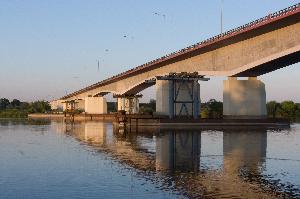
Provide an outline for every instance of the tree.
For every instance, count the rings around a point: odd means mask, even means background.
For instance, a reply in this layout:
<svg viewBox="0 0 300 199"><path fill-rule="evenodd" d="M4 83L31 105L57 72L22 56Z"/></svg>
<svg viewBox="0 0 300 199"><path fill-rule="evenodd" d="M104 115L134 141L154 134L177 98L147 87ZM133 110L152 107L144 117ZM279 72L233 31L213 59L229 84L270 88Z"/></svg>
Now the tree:
<svg viewBox="0 0 300 199"><path fill-rule="evenodd" d="M275 101L271 101L267 103L267 109L268 115L272 116L272 118L275 118L277 114L280 107L280 104Z"/></svg>
<svg viewBox="0 0 300 199"><path fill-rule="evenodd" d="M20 107L21 110L29 110L31 106L28 102L21 102Z"/></svg>
<svg viewBox="0 0 300 199"><path fill-rule="evenodd" d="M44 113L50 111L51 111L51 107L49 103L45 101L37 101L32 103L31 104L32 110L29 112L36 113Z"/></svg>
<svg viewBox="0 0 300 199"><path fill-rule="evenodd" d="M156 100L152 99L150 99L149 106L152 110L154 113L156 110Z"/></svg>
<svg viewBox="0 0 300 199"><path fill-rule="evenodd" d="M13 99L11 103L9 104L11 104L13 108L20 107L21 103L19 100L15 99Z"/></svg>
<svg viewBox="0 0 300 199"><path fill-rule="evenodd" d="M296 115L298 107L293 101L285 101L281 103L280 110L282 116L285 117L290 118L288 119L294 120L296 119Z"/></svg>
<svg viewBox="0 0 300 199"><path fill-rule="evenodd" d="M117 112L117 103L115 102L107 102L107 111L110 112Z"/></svg>
<svg viewBox="0 0 300 199"><path fill-rule="evenodd" d="M3 110L7 108L10 104L9 100L5 98L1 98L0 101L0 110Z"/></svg>
<svg viewBox="0 0 300 199"><path fill-rule="evenodd" d="M208 102L201 104L201 118L221 118L223 114L223 103L214 99L210 99Z"/></svg>
<svg viewBox="0 0 300 199"><path fill-rule="evenodd" d="M299 121L300 119L300 103L297 103L297 110L296 117Z"/></svg>
<svg viewBox="0 0 300 199"><path fill-rule="evenodd" d="M209 118L209 111L208 107L205 107L201 108L201 118L202 118L204 119Z"/></svg>

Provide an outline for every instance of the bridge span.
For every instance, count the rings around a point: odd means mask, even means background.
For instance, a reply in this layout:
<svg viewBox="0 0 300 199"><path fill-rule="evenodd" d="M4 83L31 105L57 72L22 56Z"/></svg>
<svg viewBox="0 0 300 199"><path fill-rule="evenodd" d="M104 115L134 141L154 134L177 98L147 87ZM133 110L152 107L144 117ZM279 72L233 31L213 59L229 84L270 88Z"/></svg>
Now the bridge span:
<svg viewBox="0 0 300 199"><path fill-rule="evenodd" d="M223 102L223 110L224 116L233 117L266 117L266 95L264 83L256 78L258 76L298 62L300 58L300 3L271 14L221 34L157 59L84 88L63 97L54 103L66 102L63 107L67 108L73 101L78 103L74 106L84 108L86 112L95 113L107 113L106 100L104 96L108 93L113 93L118 99L118 109L133 113L138 112L138 93L151 86L156 85L156 110L158 114L167 115L171 118L178 116L189 116L198 118L200 109L200 87L199 80L209 80L204 76L225 76L229 79L224 81ZM248 80L239 80L238 77L248 77Z"/></svg>

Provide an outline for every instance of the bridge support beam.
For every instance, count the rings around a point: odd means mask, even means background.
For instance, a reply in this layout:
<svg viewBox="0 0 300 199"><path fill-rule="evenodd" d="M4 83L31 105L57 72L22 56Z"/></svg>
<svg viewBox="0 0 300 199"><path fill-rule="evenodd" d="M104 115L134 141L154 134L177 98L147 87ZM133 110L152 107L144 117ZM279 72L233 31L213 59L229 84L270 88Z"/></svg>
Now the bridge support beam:
<svg viewBox="0 0 300 199"><path fill-rule="evenodd" d="M107 102L105 98L103 97L86 97L85 100L85 112L89 114L107 114Z"/></svg>
<svg viewBox="0 0 300 199"><path fill-rule="evenodd" d="M139 113L139 98L143 96L141 95L120 95L122 96L117 96L118 110L122 110L126 111L127 114L134 114Z"/></svg>
<svg viewBox="0 0 300 199"><path fill-rule="evenodd" d="M167 115L171 118L180 117L187 117L197 119L200 113L200 85L196 79L189 80L183 79L166 80L162 80L156 79L156 112L160 115Z"/></svg>
<svg viewBox="0 0 300 199"><path fill-rule="evenodd" d="M255 77L249 77L248 80L239 80L235 77L229 77L228 80L224 80L223 85L223 113L224 117L231 118L264 118L267 116L266 105L266 94L265 87L264 83L259 80Z"/></svg>

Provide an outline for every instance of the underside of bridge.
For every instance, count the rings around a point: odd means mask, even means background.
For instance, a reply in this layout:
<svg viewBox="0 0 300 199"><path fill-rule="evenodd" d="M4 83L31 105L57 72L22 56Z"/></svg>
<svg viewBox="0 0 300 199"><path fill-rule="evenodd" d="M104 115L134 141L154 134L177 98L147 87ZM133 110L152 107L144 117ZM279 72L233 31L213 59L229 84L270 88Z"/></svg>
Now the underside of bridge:
<svg viewBox="0 0 300 199"><path fill-rule="evenodd" d="M184 90L182 96L171 89L178 83L173 80L163 80L158 77L166 77L174 73L197 73L202 76L225 76L230 78L224 82L224 115L237 117L241 116L258 117L266 117L265 105L266 101L265 87L262 81L250 77L256 77L261 75L298 62L300 58L300 3L288 8L272 14L201 42L142 65L92 85L61 98L62 101L67 100L90 99L87 97L96 97L104 103L103 96L108 93L112 93L124 97L117 100L121 105L118 107L124 109L127 100L129 104L138 107L137 94L149 87L156 85L157 100L156 100L159 113L167 115L171 117L176 116L176 100L178 95L184 105L177 109L180 113L187 112L195 118L194 115L199 113L200 109L197 104L200 100L199 94L200 92L198 83L188 80L179 88ZM249 77L249 80L238 80L230 77ZM197 91L190 91L197 88ZM197 96L198 100L194 98Z"/></svg>
<svg viewBox="0 0 300 199"><path fill-rule="evenodd" d="M254 77L271 72L290 65L300 62L300 51L298 51L278 58L265 63L249 69L234 75L232 76L239 77Z"/></svg>

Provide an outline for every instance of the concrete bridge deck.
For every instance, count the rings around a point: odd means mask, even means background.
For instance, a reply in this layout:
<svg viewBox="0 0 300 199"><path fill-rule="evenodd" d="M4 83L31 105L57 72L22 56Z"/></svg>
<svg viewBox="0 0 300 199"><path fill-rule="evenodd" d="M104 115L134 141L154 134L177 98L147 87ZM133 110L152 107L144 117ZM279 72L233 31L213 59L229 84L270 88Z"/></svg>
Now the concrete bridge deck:
<svg viewBox="0 0 300 199"><path fill-rule="evenodd" d="M197 72L201 75L216 76L258 76L288 65L299 62L300 56L300 4L298 4L261 18L198 43L144 64L82 89L61 98L67 100L82 98L89 96L95 96L108 93L123 94L135 94L140 91L137 87L145 87L144 82L157 76L162 76L174 72Z"/></svg>
<svg viewBox="0 0 300 199"><path fill-rule="evenodd" d="M123 110L129 113L139 113L139 92L151 86L156 85L156 112L174 118L182 115L191 116L195 119L199 118L201 100L200 99L200 87L199 80L206 81L205 76L224 76L229 78L224 82L223 101L223 113L224 117L250 118L267 117L265 84L256 77L300 61L300 2L298 4L268 15L259 19L183 49L167 55L82 89L61 98L59 102L65 103L65 109L70 105L71 109L78 108L84 109L88 114L107 113L107 103L104 95L111 93L118 98L118 110ZM248 80L240 80L236 77L248 77Z"/></svg>

